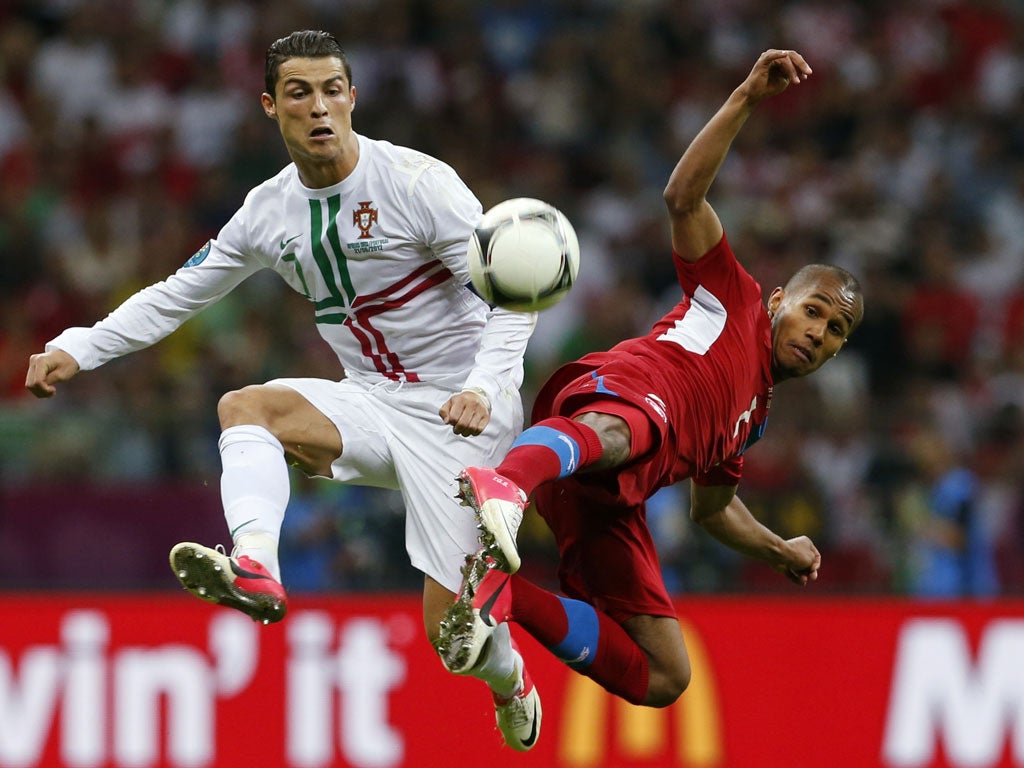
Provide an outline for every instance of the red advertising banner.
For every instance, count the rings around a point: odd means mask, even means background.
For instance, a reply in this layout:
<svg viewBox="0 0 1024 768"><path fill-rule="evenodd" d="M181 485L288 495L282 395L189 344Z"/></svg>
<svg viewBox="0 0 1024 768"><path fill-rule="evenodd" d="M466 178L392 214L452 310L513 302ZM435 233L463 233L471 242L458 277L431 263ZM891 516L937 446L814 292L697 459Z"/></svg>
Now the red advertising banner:
<svg viewBox="0 0 1024 768"><path fill-rule="evenodd" d="M283 623L263 628L232 611L207 606L183 595L0 594L0 768L202 768L455 768L466 767L623 768L866 768L1024 766L1024 602L923 604L894 600L700 598L679 601L694 673L691 687L674 706L658 710L627 705L564 667L522 633L517 635L543 699L543 728L538 746L524 755L502 747L486 687L477 681L446 674L426 642L415 596L298 597Z"/></svg>

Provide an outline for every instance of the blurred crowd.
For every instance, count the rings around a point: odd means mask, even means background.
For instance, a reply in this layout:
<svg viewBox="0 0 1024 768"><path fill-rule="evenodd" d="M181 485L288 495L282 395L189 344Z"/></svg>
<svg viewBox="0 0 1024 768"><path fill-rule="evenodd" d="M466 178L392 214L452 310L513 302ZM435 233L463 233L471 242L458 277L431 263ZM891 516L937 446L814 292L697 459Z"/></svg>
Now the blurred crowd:
<svg viewBox="0 0 1024 768"><path fill-rule="evenodd" d="M420 149L450 162L487 207L511 196L539 197L559 206L577 226L583 255L580 281L568 299L543 315L527 358L526 402L557 363L642 332L678 299L661 190L682 150L767 47L794 47L815 69L810 81L763 105L743 130L709 195L741 260L768 292L809 260L838 263L862 278L866 319L839 357L814 376L777 389L766 438L749 456L741 495L759 518L785 535L810 534L824 554L821 588L849 592L981 596L1022 593L1024 564L1024 6L1013 0L693 0L298 0L294 2L175 0L0 0L0 483L8 484L215 482L218 475L216 401L225 391L281 375L341 377L337 362L315 332L310 307L272 275L258 275L159 345L77 378L52 401L36 402L23 388L26 359L66 326L91 324L132 293L176 269L226 222L249 189L288 162L276 127L260 110L264 51L271 41L299 28L326 28L347 48L358 96L353 120L356 131ZM417 588L418 580L403 557L401 501L392 494L296 478L283 547L285 580L306 589ZM723 549L689 522L685 485L658 493L649 509L670 586L682 592L778 589L784 579ZM522 534L532 576L550 580L552 551L542 524L529 517Z"/></svg>

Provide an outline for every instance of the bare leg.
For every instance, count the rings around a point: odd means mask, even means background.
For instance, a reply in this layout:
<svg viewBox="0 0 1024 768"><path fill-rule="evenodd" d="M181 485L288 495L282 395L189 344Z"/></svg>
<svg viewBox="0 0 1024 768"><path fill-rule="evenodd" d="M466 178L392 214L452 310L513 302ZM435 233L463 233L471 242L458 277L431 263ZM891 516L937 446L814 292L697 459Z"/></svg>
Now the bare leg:
<svg viewBox="0 0 1024 768"><path fill-rule="evenodd" d="M309 476L332 476L331 464L342 454L342 442L340 434L332 422L296 391L283 385L266 384L250 386L225 394L218 403L218 414L222 430L241 425L256 425L265 428L282 443L288 463L301 469Z"/></svg>
<svg viewBox="0 0 1024 768"><path fill-rule="evenodd" d="M649 671L649 681L647 695L643 703L649 707L666 707L676 701L689 685L691 670L688 655L678 621L673 618L641 615L631 618L623 624L624 629L648 657Z"/></svg>
<svg viewBox="0 0 1024 768"><path fill-rule="evenodd" d="M440 622L446 611L451 605L455 599L456 595L430 577L425 575L424 580L423 605L423 618L427 636L433 646L437 643Z"/></svg>

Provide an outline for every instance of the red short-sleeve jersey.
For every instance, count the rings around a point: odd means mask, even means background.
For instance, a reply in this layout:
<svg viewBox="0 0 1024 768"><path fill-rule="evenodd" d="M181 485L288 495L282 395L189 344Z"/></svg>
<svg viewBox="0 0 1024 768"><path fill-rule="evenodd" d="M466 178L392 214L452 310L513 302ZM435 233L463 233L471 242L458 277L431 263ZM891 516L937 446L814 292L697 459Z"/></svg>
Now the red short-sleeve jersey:
<svg viewBox="0 0 1024 768"><path fill-rule="evenodd" d="M555 414L569 416L587 407L622 414L639 407L652 425L656 443L647 453L612 471L576 474L539 486L534 493L535 507L553 531L560 553L559 576L564 594L587 601L621 623L634 615L675 616L675 607L663 583L656 548L646 522L645 500L661 487L688 477L701 484L731 485L739 482L743 450L763 432L771 395L771 328L759 286L736 260L724 236L719 243L693 265L675 258L683 299L643 337L624 341L608 351L588 355L557 370L540 391L533 412L534 422Z"/></svg>
<svg viewBox="0 0 1024 768"><path fill-rule="evenodd" d="M626 504L641 503L659 488L688 477L701 484L737 484L741 474L743 450L763 433L771 396L771 327L758 282L739 264L724 235L717 245L694 264L675 257L676 272L684 295L679 303L654 325L650 334L621 342L609 351L590 354L557 370L539 393L533 415L534 422L554 414L568 415L596 400L616 399L645 410L659 438L655 450L613 473L595 474L593 482ZM576 478L582 484L590 484L590 474Z"/></svg>

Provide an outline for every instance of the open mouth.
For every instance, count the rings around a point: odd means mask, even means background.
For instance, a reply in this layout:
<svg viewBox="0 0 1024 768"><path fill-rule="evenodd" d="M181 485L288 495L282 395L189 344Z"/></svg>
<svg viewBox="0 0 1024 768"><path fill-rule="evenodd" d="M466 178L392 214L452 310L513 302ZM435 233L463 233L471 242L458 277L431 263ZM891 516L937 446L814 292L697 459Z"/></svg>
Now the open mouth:
<svg viewBox="0 0 1024 768"><path fill-rule="evenodd" d="M331 137L335 134L332 129L328 127L320 127L313 129L310 133L310 137L314 139Z"/></svg>

